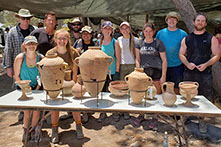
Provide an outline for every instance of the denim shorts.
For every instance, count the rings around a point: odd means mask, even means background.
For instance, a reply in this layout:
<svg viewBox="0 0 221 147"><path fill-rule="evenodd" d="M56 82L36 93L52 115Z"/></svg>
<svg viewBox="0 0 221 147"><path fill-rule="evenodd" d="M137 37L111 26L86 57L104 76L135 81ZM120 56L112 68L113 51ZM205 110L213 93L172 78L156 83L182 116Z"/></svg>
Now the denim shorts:
<svg viewBox="0 0 221 147"><path fill-rule="evenodd" d="M184 66L182 63L181 65L174 67L169 67L167 68L166 81L170 82L174 82L175 84L175 86L173 87L178 88L178 84L183 81L183 78Z"/></svg>
<svg viewBox="0 0 221 147"><path fill-rule="evenodd" d="M162 75L162 71L156 68L148 67L146 68L144 68L144 72L149 76L151 77L153 81L159 81Z"/></svg>

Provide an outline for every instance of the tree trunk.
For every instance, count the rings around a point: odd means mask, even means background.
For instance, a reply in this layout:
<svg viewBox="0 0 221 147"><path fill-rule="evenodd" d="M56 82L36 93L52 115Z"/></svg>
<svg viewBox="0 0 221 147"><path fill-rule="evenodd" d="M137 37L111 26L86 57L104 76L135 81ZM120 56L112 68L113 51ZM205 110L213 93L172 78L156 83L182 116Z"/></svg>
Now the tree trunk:
<svg viewBox="0 0 221 147"><path fill-rule="evenodd" d="M173 0L173 4L174 3L176 7L179 11L182 17L184 22L186 25L188 29L189 33L193 32L194 27L193 26L193 19L196 14L196 11L192 4L193 3L189 0Z"/></svg>

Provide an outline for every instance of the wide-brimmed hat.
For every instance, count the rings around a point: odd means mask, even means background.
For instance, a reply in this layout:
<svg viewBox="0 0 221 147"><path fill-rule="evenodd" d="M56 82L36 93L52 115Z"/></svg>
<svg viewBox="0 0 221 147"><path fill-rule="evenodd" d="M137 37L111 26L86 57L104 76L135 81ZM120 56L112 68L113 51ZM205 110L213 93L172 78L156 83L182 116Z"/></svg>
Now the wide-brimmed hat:
<svg viewBox="0 0 221 147"><path fill-rule="evenodd" d="M175 18L176 18L178 22L179 20L179 14L176 12L169 12L166 17L165 20L166 21L169 19L167 18L172 18L170 17Z"/></svg>
<svg viewBox="0 0 221 147"><path fill-rule="evenodd" d="M18 11L19 12L14 15L17 17L33 17L33 15L31 15L29 10L27 9L21 9Z"/></svg>
<svg viewBox="0 0 221 147"><path fill-rule="evenodd" d="M75 22L81 23L81 21L79 17L74 18L71 22L68 23L77 23Z"/></svg>
<svg viewBox="0 0 221 147"><path fill-rule="evenodd" d="M102 24L102 28L104 28L108 26L112 28L113 28L112 22L110 21L104 21Z"/></svg>
<svg viewBox="0 0 221 147"><path fill-rule="evenodd" d="M35 36L26 36L24 39L24 44L27 44L31 42L38 43L38 42Z"/></svg>
<svg viewBox="0 0 221 147"><path fill-rule="evenodd" d="M124 25L128 25L126 26L130 27L130 24L127 22L125 21L121 23L120 26L121 27Z"/></svg>
<svg viewBox="0 0 221 147"><path fill-rule="evenodd" d="M81 30L81 34L84 30L85 31L89 33L92 33L92 28L89 26L84 26Z"/></svg>

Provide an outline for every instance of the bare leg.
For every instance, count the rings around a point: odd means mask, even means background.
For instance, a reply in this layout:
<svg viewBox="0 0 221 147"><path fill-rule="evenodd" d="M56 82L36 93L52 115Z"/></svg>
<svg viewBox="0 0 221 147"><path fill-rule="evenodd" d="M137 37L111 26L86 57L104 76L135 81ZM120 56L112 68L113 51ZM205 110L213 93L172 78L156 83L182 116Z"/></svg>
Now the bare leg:
<svg viewBox="0 0 221 147"><path fill-rule="evenodd" d="M51 122L53 127L58 126L59 116L59 111L52 111L51 116Z"/></svg>
<svg viewBox="0 0 221 147"><path fill-rule="evenodd" d="M160 81L153 81L153 83L157 90L157 94L161 94L161 88Z"/></svg>
<svg viewBox="0 0 221 147"><path fill-rule="evenodd" d="M79 112L72 112L73 117L76 123L77 124L81 124L81 113Z"/></svg>
<svg viewBox="0 0 221 147"><path fill-rule="evenodd" d="M30 118L30 112L32 111L26 110L24 112L24 116L23 120L24 128L26 128L27 130L29 122Z"/></svg>
<svg viewBox="0 0 221 147"><path fill-rule="evenodd" d="M31 125L33 129L34 127L37 123L39 121L40 115L40 111L33 111L32 121Z"/></svg>

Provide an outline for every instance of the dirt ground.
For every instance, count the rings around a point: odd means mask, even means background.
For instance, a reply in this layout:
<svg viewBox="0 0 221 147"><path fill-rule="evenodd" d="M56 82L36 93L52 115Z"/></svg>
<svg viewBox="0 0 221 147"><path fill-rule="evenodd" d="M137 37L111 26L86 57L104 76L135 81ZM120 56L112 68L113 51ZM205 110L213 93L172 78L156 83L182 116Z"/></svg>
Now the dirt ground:
<svg viewBox="0 0 221 147"><path fill-rule="evenodd" d="M115 122L111 114L108 114L109 117L104 121L102 123L98 123L97 120L99 113L95 113L91 118L90 116L89 122L83 125L83 130L85 137L81 140L77 140L76 137L75 124L72 118L67 119L59 122L59 134L60 140L59 144L55 145L50 142L51 128L45 121L42 130L43 138L39 146L42 147L49 147L53 146L64 147L130 147L159 147L163 146L163 140L164 132L167 131L169 135L169 147L178 146L177 139L175 131L163 121L159 120L157 130L152 130L147 127L151 121L151 117L148 117L148 119L142 122L140 126L135 126L133 122L137 114L133 114L130 120L124 120L122 116L119 122ZM22 125L22 121L18 121L18 111L0 110L0 147L20 147L24 145L21 140L23 132ZM207 118L206 121L209 125L207 134L200 134L198 130L198 122L194 121L186 126L189 138L188 141L190 147L214 147L221 146L220 139L221 141L221 118ZM13 90L12 85L13 81L9 78L7 76L4 69L0 68L0 96L1 96ZM27 142L29 147L35 146L35 142ZM66 112L61 112L61 116L67 114ZM1 60L1 54L0 56L0 62Z"/></svg>

